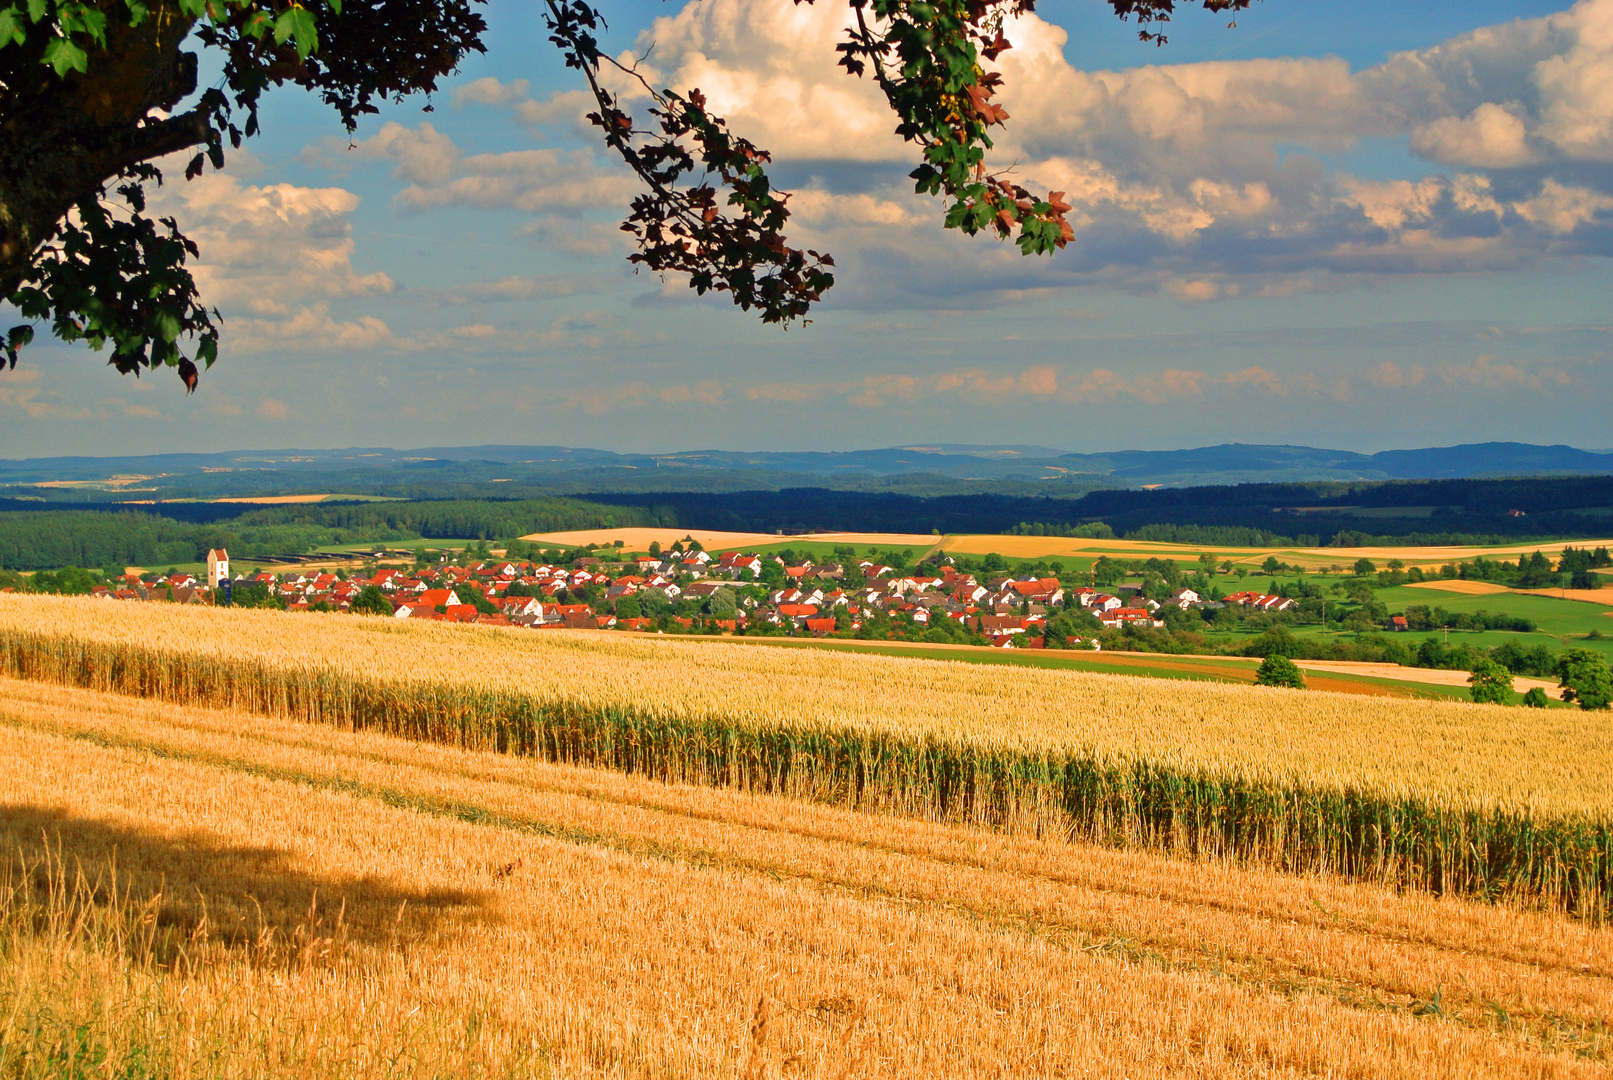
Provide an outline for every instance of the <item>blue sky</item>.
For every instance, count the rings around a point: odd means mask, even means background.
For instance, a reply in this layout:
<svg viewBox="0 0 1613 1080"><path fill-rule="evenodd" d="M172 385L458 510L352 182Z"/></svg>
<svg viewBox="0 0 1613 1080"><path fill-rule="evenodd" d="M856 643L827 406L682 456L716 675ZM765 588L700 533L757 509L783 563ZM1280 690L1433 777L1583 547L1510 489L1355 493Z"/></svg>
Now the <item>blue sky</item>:
<svg viewBox="0 0 1613 1080"><path fill-rule="evenodd" d="M783 332L681 284L631 272L618 222L635 187L581 125L580 83L559 65L529 4L493 0L488 45L435 98L392 105L348 140L332 113L293 89L270 96L262 136L218 175L169 185L159 202L201 243L203 296L227 316L221 360L188 399L174 377L120 378L87 350L41 345L0 382L1 454L128 453L254 447L551 443L625 450L863 448L915 442L1034 443L1082 451L1284 441L1367 451L1496 439L1613 446L1613 0L1405 5L1381 0L1264 0L1236 20L1184 11L1163 48L1144 45L1099 2L1060 0L1013 24L1001 65L1011 119L994 158L1032 186L1069 192L1077 241L1050 260L941 230L939 203L913 196L904 176L915 160L873 89L836 71L833 48L846 8L768 0L606 4L610 48L643 54L663 85L702 88L738 131L775 152L777 180L795 190L796 239L835 253L841 280L809 325Z"/></svg>

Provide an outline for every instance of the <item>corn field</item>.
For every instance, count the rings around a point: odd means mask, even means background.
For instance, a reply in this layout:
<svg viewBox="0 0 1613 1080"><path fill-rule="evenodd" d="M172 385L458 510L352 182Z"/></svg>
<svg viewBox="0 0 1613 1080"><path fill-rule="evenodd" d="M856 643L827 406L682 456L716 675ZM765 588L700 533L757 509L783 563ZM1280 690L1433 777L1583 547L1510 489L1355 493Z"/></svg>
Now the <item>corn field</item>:
<svg viewBox="0 0 1613 1080"><path fill-rule="evenodd" d="M923 660L594 634L409 624L392 620L108 603L82 599L0 596L0 673L66 685L220 707L689 783L777 794L868 810L1300 871L1332 872L1391 885L1555 908L1600 921L1613 913L1613 725L1584 713L1425 702L1067 672L1015 670Z"/></svg>

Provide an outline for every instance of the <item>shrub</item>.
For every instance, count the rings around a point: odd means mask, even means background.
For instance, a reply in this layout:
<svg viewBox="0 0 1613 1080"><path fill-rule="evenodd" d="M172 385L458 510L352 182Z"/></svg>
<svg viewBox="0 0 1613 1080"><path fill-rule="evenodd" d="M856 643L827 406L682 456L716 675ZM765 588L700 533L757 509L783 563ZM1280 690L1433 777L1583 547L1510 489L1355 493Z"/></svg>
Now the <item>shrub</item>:
<svg viewBox="0 0 1613 1080"><path fill-rule="evenodd" d="M1306 684L1302 672L1289 658L1278 653L1273 653L1265 658L1257 671L1256 683L1260 685L1296 688L1304 688Z"/></svg>

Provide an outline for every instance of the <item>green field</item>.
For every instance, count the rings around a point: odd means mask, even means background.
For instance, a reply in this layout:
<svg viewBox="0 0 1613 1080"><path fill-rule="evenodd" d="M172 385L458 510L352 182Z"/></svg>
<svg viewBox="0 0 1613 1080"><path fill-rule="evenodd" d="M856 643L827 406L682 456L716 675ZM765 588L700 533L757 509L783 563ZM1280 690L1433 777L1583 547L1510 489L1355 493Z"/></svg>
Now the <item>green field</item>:
<svg viewBox="0 0 1613 1080"><path fill-rule="evenodd" d="M1539 629L1533 633L1490 631L1450 631L1450 640L1491 647L1512 639L1520 640L1527 645L1544 643L1554 648L1577 647L1596 649L1613 659L1613 608L1583 601L1514 593L1469 596L1426 589L1400 587L1377 590L1374 597L1388 606L1391 612L1403 611L1407 606L1420 604L1456 612L1503 612L1531 619ZM1418 641L1441 632L1428 633L1406 633L1405 638ZM1583 640L1593 629L1606 636L1601 640ZM1613 601L1613 589L1608 598Z"/></svg>

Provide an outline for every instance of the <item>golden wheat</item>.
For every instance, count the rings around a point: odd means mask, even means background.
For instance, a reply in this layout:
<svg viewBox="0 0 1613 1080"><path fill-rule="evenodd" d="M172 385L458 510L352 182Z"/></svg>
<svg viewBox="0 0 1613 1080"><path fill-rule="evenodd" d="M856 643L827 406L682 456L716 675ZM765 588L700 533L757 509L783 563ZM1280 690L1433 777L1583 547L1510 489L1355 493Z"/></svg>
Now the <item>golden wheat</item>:
<svg viewBox="0 0 1613 1080"><path fill-rule="evenodd" d="M258 717L0 682L0 842L35 865L51 849L48 871L0 890L0 1074L62 1075L68 1054L80 1054L79 1074L194 1076L342 1075L791 1076L1606 1076L1613 933L1565 919L1312 877L1294 880L1209 863L1188 874L1169 860L611 775Z"/></svg>
<svg viewBox="0 0 1613 1080"><path fill-rule="evenodd" d="M1453 890L1536 897L1595 915L1607 902L1613 854L1613 724L1583 713L1395 700L1055 671L1013 670L865 655L754 649L716 643L411 624L400 621L0 596L0 670L37 678L358 726L692 781L770 790L882 809L1241 857L1293 869L1316 867Z"/></svg>

